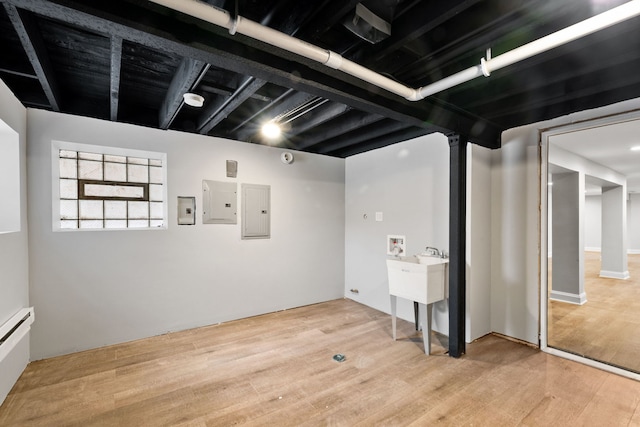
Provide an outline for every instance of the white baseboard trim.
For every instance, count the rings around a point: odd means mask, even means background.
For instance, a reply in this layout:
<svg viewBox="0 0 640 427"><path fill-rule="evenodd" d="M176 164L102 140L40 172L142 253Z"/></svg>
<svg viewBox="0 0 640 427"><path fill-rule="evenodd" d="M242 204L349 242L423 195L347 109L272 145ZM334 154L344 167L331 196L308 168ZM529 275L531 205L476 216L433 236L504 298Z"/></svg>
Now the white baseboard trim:
<svg viewBox="0 0 640 427"><path fill-rule="evenodd" d="M587 252L601 252L601 248L599 247L585 247L584 251L585 250ZM627 252L627 254L636 255L636 254L640 254L640 249L628 249ZM549 256L551 256L551 253L549 253Z"/></svg>
<svg viewBox="0 0 640 427"><path fill-rule="evenodd" d="M569 293L560 291L552 290L550 294L550 299L552 300L574 304L579 305L584 305L587 301L585 291L580 294Z"/></svg>
<svg viewBox="0 0 640 427"><path fill-rule="evenodd" d="M617 272L611 271L601 270L599 276L603 278L609 278L625 280L629 279L630 277L629 271L621 272Z"/></svg>

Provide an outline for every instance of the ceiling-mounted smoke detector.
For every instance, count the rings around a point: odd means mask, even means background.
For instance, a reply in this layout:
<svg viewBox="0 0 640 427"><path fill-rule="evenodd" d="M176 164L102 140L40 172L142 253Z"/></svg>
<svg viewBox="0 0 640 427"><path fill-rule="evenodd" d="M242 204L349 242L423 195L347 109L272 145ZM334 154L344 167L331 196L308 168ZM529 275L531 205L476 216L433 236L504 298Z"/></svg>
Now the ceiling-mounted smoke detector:
<svg viewBox="0 0 640 427"><path fill-rule="evenodd" d="M193 93L184 93L183 96L184 101L187 105L195 107L202 107L204 103L204 98L200 95Z"/></svg>
<svg viewBox="0 0 640 427"><path fill-rule="evenodd" d="M366 0L357 4L353 14L344 22L344 26L359 37L373 44L380 42L391 35L391 25L397 4L398 0Z"/></svg>

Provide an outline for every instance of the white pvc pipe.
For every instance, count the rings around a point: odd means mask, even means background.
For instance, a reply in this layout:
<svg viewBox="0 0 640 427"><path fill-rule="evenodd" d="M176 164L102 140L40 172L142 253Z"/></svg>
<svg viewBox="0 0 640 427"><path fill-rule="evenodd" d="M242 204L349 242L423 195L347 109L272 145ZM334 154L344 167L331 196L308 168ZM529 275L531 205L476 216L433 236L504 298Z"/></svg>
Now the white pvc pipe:
<svg viewBox="0 0 640 427"><path fill-rule="evenodd" d="M487 66L489 71L497 70L507 66L583 37L634 17L640 15L640 0L633 0L563 29L505 53L494 58L486 61Z"/></svg>
<svg viewBox="0 0 640 427"><path fill-rule="evenodd" d="M325 64L329 59L329 51L295 38L276 30L239 16L237 22L236 31L239 33L299 55L304 57Z"/></svg>
<svg viewBox="0 0 640 427"><path fill-rule="evenodd" d="M171 9L228 29L231 34L240 33L323 64L346 73L412 101L416 101L484 75L488 76L491 72L531 57L634 17L640 15L640 0L633 0L505 53L494 58L483 58L480 65L474 66L416 90L344 58L336 53L313 45L247 19L238 17L235 21L226 11L196 0L149 0Z"/></svg>
<svg viewBox="0 0 640 427"><path fill-rule="evenodd" d="M498 56L483 61L487 74L491 72L531 57L611 26L636 16L640 15L640 0L633 0L620 6L611 9L600 14L548 35ZM475 66L421 88L417 89L417 100L423 99L428 96L474 79L483 75L482 64Z"/></svg>
<svg viewBox="0 0 640 427"><path fill-rule="evenodd" d="M230 30L233 25L233 20L229 14L225 11L212 6L206 3L197 1L151 0L154 3L159 4L173 10L179 11L185 14L202 20L225 28Z"/></svg>
<svg viewBox="0 0 640 427"><path fill-rule="evenodd" d="M239 16L235 21L226 11L195 0L150 0L153 2L188 15L228 29L232 34L239 33L337 69L408 99L415 97L415 90L349 60L334 52L316 46L245 18Z"/></svg>
<svg viewBox="0 0 640 427"><path fill-rule="evenodd" d="M427 97L450 88L469 81L483 75L483 73L480 65L478 65L467 69L416 90L416 94L414 99L408 99L412 101L416 101L421 100Z"/></svg>

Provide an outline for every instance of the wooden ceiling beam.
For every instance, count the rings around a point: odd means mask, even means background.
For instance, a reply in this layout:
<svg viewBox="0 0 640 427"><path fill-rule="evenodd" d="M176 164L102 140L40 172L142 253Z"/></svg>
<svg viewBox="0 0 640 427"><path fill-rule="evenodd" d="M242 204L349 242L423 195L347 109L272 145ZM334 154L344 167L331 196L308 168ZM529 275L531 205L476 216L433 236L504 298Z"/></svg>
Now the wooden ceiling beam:
<svg viewBox="0 0 640 427"><path fill-rule="evenodd" d="M546 30L530 20L532 15L551 16L564 16L558 12L558 8L570 8L578 17L577 4L580 0L567 0L560 2L549 0L514 0L507 3L497 0L490 0L497 5L492 5L489 9L501 8L502 12L499 16L490 15L482 16L473 28L468 28L444 24L443 33L454 34L447 43L442 43L421 55L411 64L403 64L403 70L398 70L393 74L400 80L423 85L442 78L443 70L449 70L452 74L464 68L463 64L473 65L478 63L485 54L487 48L491 48L493 56L504 53L505 49L511 49L519 37L519 46L547 34L539 32Z"/></svg>
<svg viewBox="0 0 640 427"><path fill-rule="evenodd" d="M435 132L435 130L430 131L424 128L410 127L386 134L357 144L350 145L342 149L329 152L325 154L332 156L344 158L387 146L396 143L401 142Z"/></svg>
<svg viewBox="0 0 640 427"><path fill-rule="evenodd" d="M38 76L32 73L27 73L9 69L5 68L0 68L0 73L3 73L18 76L27 78L32 79L38 79Z"/></svg>
<svg viewBox="0 0 640 427"><path fill-rule="evenodd" d="M177 69L173 77L159 111L158 123L161 129L168 129L177 115L183 104L183 94L190 92L200 77L209 68L206 62L184 57Z"/></svg>
<svg viewBox="0 0 640 427"><path fill-rule="evenodd" d="M122 48L123 40L119 37L115 36L111 38L111 58L110 65L111 69L110 76L110 117L111 121L117 121L119 101L120 79L121 72Z"/></svg>
<svg viewBox="0 0 640 427"><path fill-rule="evenodd" d="M40 32L34 19L29 13L20 10L14 5L5 3L4 7L9 18L18 36L44 92L53 111L60 111L59 101L60 101L58 86L54 76L53 70Z"/></svg>
<svg viewBox="0 0 640 427"><path fill-rule="evenodd" d="M297 135L333 119L341 115L350 110L350 107L344 104L338 103L328 103L306 114L299 119L292 122L294 126L288 134L289 136L293 136Z"/></svg>
<svg viewBox="0 0 640 427"><path fill-rule="evenodd" d="M384 117L374 114L370 114L358 111L353 111L338 118L323 126L319 126L303 135L298 135L298 138L294 139L293 143L298 150L304 150L324 141L332 139L347 133L361 128L382 120Z"/></svg>
<svg viewBox="0 0 640 427"><path fill-rule="evenodd" d="M241 36L230 36L227 31L199 20L179 14L160 6L119 1L102 1L82 2L75 0L57 0L38 2L27 0L2 0L6 3L101 34L117 35L125 40L163 51L213 64L221 68L338 102L369 113L385 116L408 125L438 130L444 133L457 132L468 134L473 142L491 148L498 147L501 130L493 124L452 111L428 99L418 102L410 102L351 76L291 53L266 45L260 41Z"/></svg>
<svg viewBox="0 0 640 427"><path fill-rule="evenodd" d="M386 39L370 47L364 48L368 53L366 63L371 65L377 63L403 46L411 42L452 18L456 15L468 9L482 0L449 0L444 2L423 1L418 3L406 13L396 19L392 24L392 34Z"/></svg>
<svg viewBox="0 0 640 427"><path fill-rule="evenodd" d="M390 120L384 120L367 127L366 129L359 130L325 142L318 145L316 152L323 154L328 154L332 152L341 150L353 145L356 145L363 142L404 129L408 127L405 123L397 122Z"/></svg>
<svg viewBox="0 0 640 427"><path fill-rule="evenodd" d="M252 77L248 77L231 96L216 103L212 103L205 109L200 118L197 127L199 133L206 134L211 131L214 127L225 119L228 115L249 98L259 89L266 84L266 81Z"/></svg>
<svg viewBox="0 0 640 427"><path fill-rule="evenodd" d="M310 17L309 24L303 30L297 31L302 39L309 40L316 40L344 18L355 6L363 0L330 0L312 17Z"/></svg>
<svg viewBox="0 0 640 427"><path fill-rule="evenodd" d="M310 101L314 96L304 92L296 92L291 90L284 93L290 95L283 97L279 97L254 115L249 123L244 123L241 128L233 130L229 136L241 141L248 141L259 129L261 123L271 120Z"/></svg>

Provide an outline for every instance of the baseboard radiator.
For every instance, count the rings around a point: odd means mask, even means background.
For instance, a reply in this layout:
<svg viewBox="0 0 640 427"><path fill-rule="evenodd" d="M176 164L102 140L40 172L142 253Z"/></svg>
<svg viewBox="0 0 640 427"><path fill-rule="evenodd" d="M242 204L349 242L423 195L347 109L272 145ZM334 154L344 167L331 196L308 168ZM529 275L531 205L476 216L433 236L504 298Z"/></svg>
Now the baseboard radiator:
<svg viewBox="0 0 640 427"><path fill-rule="evenodd" d="M33 307L22 309L19 311L0 327L0 363L7 357L14 348L30 330L30 327L34 320L34 311Z"/></svg>

